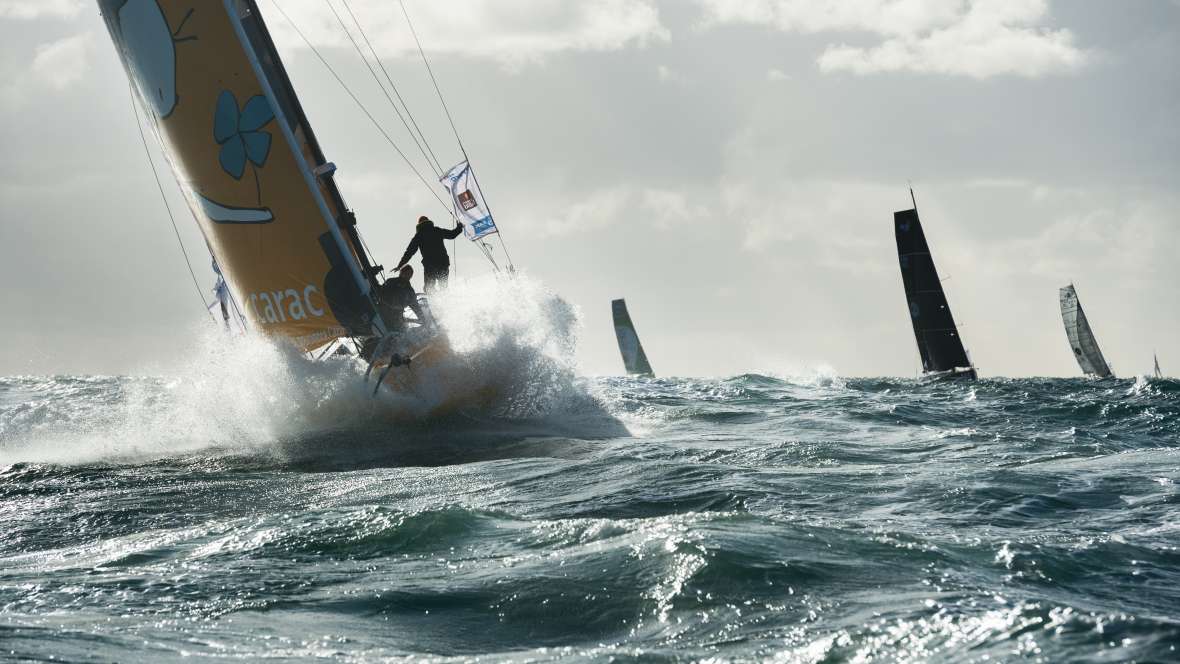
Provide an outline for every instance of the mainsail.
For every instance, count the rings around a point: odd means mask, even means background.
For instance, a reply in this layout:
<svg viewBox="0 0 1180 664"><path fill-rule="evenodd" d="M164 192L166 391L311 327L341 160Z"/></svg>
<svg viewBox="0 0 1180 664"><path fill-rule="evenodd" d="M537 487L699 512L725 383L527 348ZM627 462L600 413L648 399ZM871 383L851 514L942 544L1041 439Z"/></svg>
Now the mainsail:
<svg viewBox="0 0 1180 664"><path fill-rule="evenodd" d="M1061 311L1067 336L1074 355L1084 373L1100 377L1111 377L1112 373L1097 343L1087 318L1077 296L1075 287L1071 284L1060 289L1060 297Z"/></svg>
<svg viewBox="0 0 1180 664"><path fill-rule="evenodd" d="M894 212L896 242L904 288L924 373L956 372L966 377L976 377L960 337L927 243L916 208Z"/></svg>
<svg viewBox="0 0 1180 664"><path fill-rule="evenodd" d="M1158 379L1162 379L1163 375L1159 364L1158 357L1155 353L1153 353L1154 365L1154 378Z"/></svg>
<svg viewBox="0 0 1180 664"><path fill-rule="evenodd" d="M619 347L627 373L633 375L655 376L643 349L627 309L624 299L612 300L612 310L614 326Z"/></svg>
<svg viewBox="0 0 1180 664"><path fill-rule="evenodd" d="M331 177L335 167L326 161L303 112L254 0L98 0L111 37L165 150L179 183L236 301L241 302L252 327L290 340L307 351L343 336L364 336L385 331L370 296L373 272L356 233L355 223Z"/></svg>

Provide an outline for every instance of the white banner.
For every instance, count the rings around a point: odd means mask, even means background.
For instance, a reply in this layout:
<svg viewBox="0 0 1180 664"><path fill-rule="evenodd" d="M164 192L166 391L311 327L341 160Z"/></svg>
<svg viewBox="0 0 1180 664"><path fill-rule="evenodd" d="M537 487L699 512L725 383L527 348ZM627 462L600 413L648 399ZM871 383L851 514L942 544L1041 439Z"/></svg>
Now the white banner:
<svg viewBox="0 0 1180 664"><path fill-rule="evenodd" d="M473 241L498 231L477 183L469 163L465 160L451 169L439 180L450 193L456 216L463 225L467 237Z"/></svg>

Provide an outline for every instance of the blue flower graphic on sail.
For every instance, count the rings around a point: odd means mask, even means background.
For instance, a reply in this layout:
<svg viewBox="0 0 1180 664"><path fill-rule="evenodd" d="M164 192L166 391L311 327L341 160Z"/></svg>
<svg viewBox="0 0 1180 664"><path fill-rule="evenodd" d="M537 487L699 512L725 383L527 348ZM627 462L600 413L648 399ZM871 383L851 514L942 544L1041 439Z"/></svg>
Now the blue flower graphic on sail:
<svg viewBox="0 0 1180 664"><path fill-rule="evenodd" d="M260 130L274 119L274 113L266 97L259 95L251 97L240 111L235 96L230 91L222 91L217 101L214 119L214 139L221 147L219 159L222 169L237 180L242 178L248 160L255 167L263 167L269 154L272 138L270 133Z"/></svg>
<svg viewBox="0 0 1180 664"><path fill-rule="evenodd" d="M199 193L199 201L211 221L222 224L252 224L269 223L275 219L270 209L262 205L261 184L258 169L264 166L269 156L272 138L270 133L261 129L275 118L272 107L264 95L256 95L250 98L240 110L235 95L227 90L223 90L217 99L213 121L213 136L220 149L218 159L222 169L236 180L242 179L248 162L254 175L257 207L240 207L221 203Z"/></svg>

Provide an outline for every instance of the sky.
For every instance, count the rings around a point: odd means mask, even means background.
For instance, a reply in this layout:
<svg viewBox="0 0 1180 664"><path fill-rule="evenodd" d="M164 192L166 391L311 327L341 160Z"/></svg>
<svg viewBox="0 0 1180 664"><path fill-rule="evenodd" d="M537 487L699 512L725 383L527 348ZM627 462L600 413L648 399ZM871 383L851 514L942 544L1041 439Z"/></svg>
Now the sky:
<svg viewBox="0 0 1180 664"><path fill-rule="evenodd" d="M1073 281L1108 359L1123 376L1148 371L1155 348L1166 371L1180 365L1180 22L1180 2L1170 0L622 0L405 0L516 264L581 310L579 361L588 375L622 372L610 319L610 299L625 297L653 367L661 375L727 376L746 372L913 376L920 370L893 244L892 211L908 208L911 185L962 336L983 376L1078 376L1060 319L1057 288ZM94 2L79 0L0 0L0 311L0 374L161 373L192 351L207 321L145 157L124 75ZM385 264L397 261L419 214L442 215L437 203L268 0L259 1L291 77L369 246ZM395 1L331 0L338 12L354 11L442 162L462 159ZM408 155L416 151L324 0L279 0L283 8ZM214 281L199 233L154 142L150 150L205 296ZM456 256L462 278L484 273L478 254L467 245Z"/></svg>

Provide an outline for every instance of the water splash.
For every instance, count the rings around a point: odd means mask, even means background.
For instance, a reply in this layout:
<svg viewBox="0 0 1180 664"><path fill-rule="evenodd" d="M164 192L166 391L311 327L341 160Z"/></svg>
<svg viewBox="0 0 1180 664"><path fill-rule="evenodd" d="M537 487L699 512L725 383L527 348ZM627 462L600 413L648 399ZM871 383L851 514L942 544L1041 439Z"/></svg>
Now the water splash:
<svg viewBox="0 0 1180 664"><path fill-rule="evenodd" d="M296 350L255 336L227 337L212 329L193 348L180 350L190 358L167 377L110 377L7 380L0 388L0 464L20 461L78 463L114 459L149 459L213 450L250 454L274 453L277 444L343 431L396 436L399 426L421 425L443 386L431 386L426 375L425 388L402 394L385 389L372 399L373 383L363 381L364 362L344 356L316 362ZM575 356L579 319L575 309L528 276L460 281L433 299L433 309L455 352L451 359L465 375L490 387L497 398L468 408L466 415L506 419L539 418L557 413L603 417L605 413L577 376Z"/></svg>

